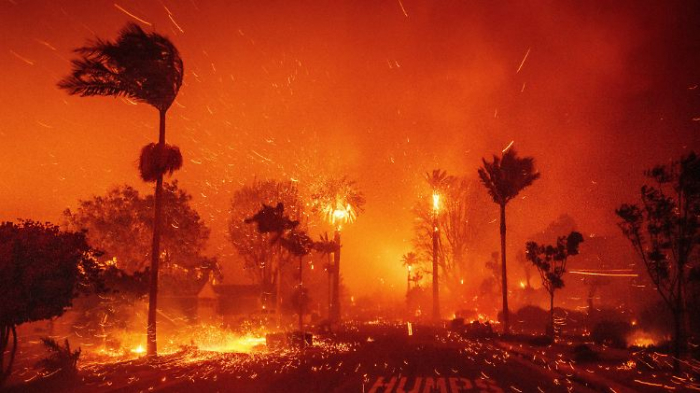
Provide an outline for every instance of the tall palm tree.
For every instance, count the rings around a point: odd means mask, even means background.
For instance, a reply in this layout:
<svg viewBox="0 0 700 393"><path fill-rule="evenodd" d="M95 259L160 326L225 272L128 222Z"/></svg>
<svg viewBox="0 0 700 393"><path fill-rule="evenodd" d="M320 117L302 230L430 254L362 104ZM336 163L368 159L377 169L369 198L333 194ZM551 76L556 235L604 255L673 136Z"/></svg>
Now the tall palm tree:
<svg viewBox="0 0 700 393"><path fill-rule="evenodd" d="M334 262L332 268L333 273L332 290L332 306L330 312L330 320L336 322L340 320L341 315L340 294L340 268L341 238L340 234L342 225L353 222L359 214L363 212L366 201L364 195L357 187L355 182L345 177L326 179L317 184L310 198L313 200L312 209L315 213L320 213L329 223L335 227L334 240L338 247L334 253Z"/></svg>
<svg viewBox="0 0 700 393"><path fill-rule="evenodd" d="M492 163L482 158L483 166L478 171L479 177L496 204L500 206L500 226L501 248L503 314L504 328L504 334L509 334L509 317L507 291L506 246L506 205L524 189L532 184L541 175L534 169L534 158L530 157L519 158L514 148L510 148L502 154L500 158L494 155Z"/></svg>
<svg viewBox="0 0 700 393"><path fill-rule="evenodd" d="M160 253L160 236L162 221L163 174L181 168L182 158L178 148L165 144L165 125L166 113L174 101L182 84L183 74L183 62L174 44L167 38L156 33L147 33L136 24L128 23L114 42L97 39L75 50L79 58L72 61L72 73L58 83L59 88L67 90L70 95L91 96L123 96L155 107L159 114L159 143L147 145L142 151L140 163L141 176L146 181L156 181L154 208L155 212L151 258L151 276L149 296L148 329L148 356L157 356L156 327L156 314L158 283L158 269Z"/></svg>
<svg viewBox="0 0 700 393"><path fill-rule="evenodd" d="M440 319L439 295L438 248L439 238L438 215L440 193L445 190L454 179L452 176L448 176L445 170L436 169L431 172L425 174L425 178L432 190L433 208L432 241L433 245L432 260L432 292L433 308L432 312L434 321Z"/></svg>

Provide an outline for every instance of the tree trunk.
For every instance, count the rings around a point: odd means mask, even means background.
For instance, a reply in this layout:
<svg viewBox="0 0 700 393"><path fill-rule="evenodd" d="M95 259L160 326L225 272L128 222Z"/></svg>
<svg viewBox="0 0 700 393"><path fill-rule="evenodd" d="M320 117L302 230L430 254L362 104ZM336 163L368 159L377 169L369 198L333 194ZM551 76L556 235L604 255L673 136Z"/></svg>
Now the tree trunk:
<svg viewBox="0 0 700 393"><path fill-rule="evenodd" d="M436 213L434 212L433 222L432 241L433 250L432 255L432 270L433 274L432 287L433 307L432 314L434 322L440 320L439 291L439 283L438 260L438 241L439 231Z"/></svg>
<svg viewBox="0 0 700 393"><path fill-rule="evenodd" d="M680 314L680 310L673 310L674 326L674 331L673 350L674 354L673 359L673 367L675 373L680 372L680 364L679 360L681 356L682 324L682 318Z"/></svg>
<svg viewBox="0 0 700 393"><path fill-rule="evenodd" d="M328 292L328 300L327 298L328 305L327 303L328 309L328 321L330 322L332 319L332 309L333 309L332 305L333 301L332 302L333 297L332 286L333 268L331 264L331 258L329 253L328 256Z"/></svg>
<svg viewBox="0 0 700 393"><path fill-rule="evenodd" d="M340 304L339 285L340 263L340 231L336 229L334 239L338 247L336 252L334 254L334 264L333 269L334 273L333 278L333 294L331 319L334 323L340 320L341 310Z"/></svg>
<svg viewBox="0 0 700 393"><path fill-rule="evenodd" d="M507 285L506 250L506 216L505 211L506 205L502 204L500 207L500 225L501 247L502 277L502 308L504 328L503 333L505 335L509 334L509 318L508 301L507 294L508 294Z"/></svg>
<svg viewBox="0 0 700 393"><path fill-rule="evenodd" d="M276 309L277 323L278 327L280 327L282 323L281 318L282 320L281 306L282 302L281 291L281 270L282 260L281 251L280 251L276 273L276 277L275 304Z"/></svg>
<svg viewBox="0 0 700 393"><path fill-rule="evenodd" d="M148 324L147 329L147 353L148 357L153 357L157 356L156 316L157 311L158 277L160 253L160 244L162 213L162 199L163 175L160 174L156 182L154 205L154 221L153 236L151 258L151 269L149 295ZM158 145L162 147L165 143L165 118L166 112L160 109L159 114L160 121Z"/></svg>
<svg viewBox="0 0 700 393"><path fill-rule="evenodd" d="M303 328L304 299L303 292L303 257L299 257L299 294L298 298L299 304L299 321L298 319L299 327L299 331L301 334L301 347L304 348L305 346L305 336Z"/></svg>
<svg viewBox="0 0 700 393"><path fill-rule="evenodd" d="M550 313L549 332L552 339L556 338L555 337L554 312L554 293L553 290L550 294Z"/></svg>
<svg viewBox="0 0 700 393"><path fill-rule="evenodd" d="M17 338L16 329L14 325L10 326L2 326L0 329L0 387L8 379L12 369L17 347ZM13 345L7 366L4 366L4 362L5 352L8 348L10 333L13 337Z"/></svg>
<svg viewBox="0 0 700 393"><path fill-rule="evenodd" d="M588 289L588 298L586 302L588 303L588 317L590 318L593 313L593 298L598 288L594 285L590 285L592 286Z"/></svg>
<svg viewBox="0 0 700 393"><path fill-rule="evenodd" d="M685 262L679 262L678 270L676 303L675 310L673 311L674 325L674 342L673 346L674 354L674 358L673 362L674 372L680 372L680 360L684 354L685 350L685 341L684 316L685 312L683 292L684 268Z"/></svg>

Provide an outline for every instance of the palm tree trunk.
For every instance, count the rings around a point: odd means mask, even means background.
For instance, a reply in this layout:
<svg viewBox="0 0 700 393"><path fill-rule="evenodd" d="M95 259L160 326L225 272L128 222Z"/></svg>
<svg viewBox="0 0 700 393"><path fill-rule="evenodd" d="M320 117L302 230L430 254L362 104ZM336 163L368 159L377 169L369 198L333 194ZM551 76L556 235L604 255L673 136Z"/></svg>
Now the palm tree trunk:
<svg viewBox="0 0 700 393"><path fill-rule="evenodd" d="M433 251L432 256L432 264L433 278L432 283L433 307L432 314L434 321L439 321L440 317L439 295L438 256L438 237L439 235L437 219L437 215L434 211L433 223L432 240Z"/></svg>
<svg viewBox="0 0 700 393"><path fill-rule="evenodd" d="M340 320L341 311L340 306L339 285L340 263L340 231L336 228L334 240L338 246L337 250L334 253L334 264L333 269L334 273L333 278L333 293L332 316L331 321L336 322Z"/></svg>
<svg viewBox="0 0 700 393"><path fill-rule="evenodd" d="M162 213L162 198L163 176L161 173L156 181L154 208L154 221L153 236L151 258L151 269L149 295L148 324L147 331L147 356L152 357L157 356L156 314L157 310L158 278L160 250L160 244ZM159 113L160 124L159 129L159 146L162 148L165 144L165 110L160 110Z"/></svg>
<svg viewBox="0 0 700 393"><path fill-rule="evenodd" d="M502 308L504 327L503 333L505 335L509 334L509 315L507 293L507 279L506 256L506 216L505 211L506 205L501 203L500 208L500 225L501 247L502 275L502 302L503 304Z"/></svg>
<svg viewBox="0 0 700 393"><path fill-rule="evenodd" d="M301 347L304 348L305 346L305 335L303 329L304 298L303 297L303 257L299 256L299 298L298 296L299 303L299 316L298 320L299 326L299 331L301 335Z"/></svg>
<svg viewBox="0 0 700 393"><path fill-rule="evenodd" d="M275 307L276 311L277 323L278 329L282 323L282 317L281 306L282 302L281 291L281 268L282 262L281 257L282 259L281 253L278 258L278 263L276 271L275 286Z"/></svg>
<svg viewBox="0 0 700 393"><path fill-rule="evenodd" d="M333 269L331 263L331 258L329 253L328 255L328 300L327 298L328 304L328 322L332 321L332 308L333 310L332 304L333 300L332 289L332 285Z"/></svg>

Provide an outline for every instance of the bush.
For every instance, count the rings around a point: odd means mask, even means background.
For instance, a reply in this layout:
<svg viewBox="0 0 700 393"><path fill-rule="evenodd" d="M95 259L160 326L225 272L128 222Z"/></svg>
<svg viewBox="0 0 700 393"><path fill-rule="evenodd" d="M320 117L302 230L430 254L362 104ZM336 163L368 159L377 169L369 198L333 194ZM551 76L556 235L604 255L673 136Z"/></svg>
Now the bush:
<svg viewBox="0 0 700 393"><path fill-rule="evenodd" d="M596 324L592 330L591 337L595 343L623 349L627 347L627 337L631 332L631 326L629 323L622 321L613 321L605 320Z"/></svg>
<svg viewBox="0 0 700 393"><path fill-rule="evenodd" d="M528 343L533 346L547 346L552 345L554 341L552 337L547 335L542 335L544 336L535 336L529 339Z"/></svg>
<svg viewBox="0 0 700 393"><path fill-rule="evenodd" d="M48 373L63 376L75 376L77 373L77 363L81 353L81 349L74 351L71 350L68 340L65 340L65 345L61 346L56 340L49 338L42 338L41 340L50 353L48 357L38 362L36 366L42 368Z"/></svg>
<svg viewBox="0 0 700 393"><path fill-rule="evenodd" d="M549 311L536 306L529 305L520 309L514 314L511 315L510 319L512 327L524 332L531 332L542 333L545 329L550 318L549 315Z"/></svg>
<svg viewBox="0 0 700 393"><path fill-rule="evenodd" d="M574 359L578 362L591 362L599 360L599 356L598 353L591 349L587 344L581 344L574 347L573 351Z"/></svg>

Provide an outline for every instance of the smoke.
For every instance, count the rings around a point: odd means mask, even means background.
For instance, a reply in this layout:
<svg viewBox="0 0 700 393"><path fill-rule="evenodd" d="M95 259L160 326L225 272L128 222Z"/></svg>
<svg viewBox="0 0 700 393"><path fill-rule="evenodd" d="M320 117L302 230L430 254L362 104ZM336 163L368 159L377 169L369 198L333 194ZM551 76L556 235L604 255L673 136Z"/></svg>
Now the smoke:
<svg viewBox="0 0 700 393"><path fill-rule="evenodd" d="M234 269L235 253L225 239L227 211L233 191L256 178L306 181L314 173L342 174L356 179L367 198L366 212L344 230L344 276L351 290L403 289L404 272L399 257L410 249L413 203L427 189L420 176L427 171L441 167L451 174L474 176L482 158L497 153L512 141L521 154L534 156L543 177L509 206L509 249L513 258L528 236L566 212L576 219L583 234L617 235L613 207L636 197L644 169L700 145L698 81L700 12L692 2L473 2L449 1L345 2L240 4L221 2L171 4L167 13L159 2L123 5L173 39L185 61L184 85L168 116L168 141L181 147L186 159L176 177L195 197L194 204L213 229L210 245L227 269ZM111 39L130 17L114 8L113 2L97 1L86 6L80 2L6 5L2 18L5 39L0 45L2 96L0 100L0 203L4 208L0 218L56 219L64 208L119 183L142 186L133 163L141 146L157 139L157 113L124 100L69 98L55 88L55 80L69 71L69 51L96 35ZM498 249L496 222L481 230L493 233L491 250ZM483 207L497 219L496 205L486 203ZM486 252L474 260L487 260Z"/></svg>

